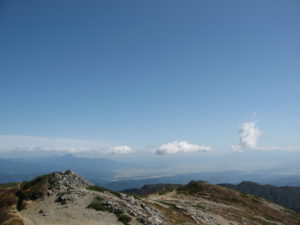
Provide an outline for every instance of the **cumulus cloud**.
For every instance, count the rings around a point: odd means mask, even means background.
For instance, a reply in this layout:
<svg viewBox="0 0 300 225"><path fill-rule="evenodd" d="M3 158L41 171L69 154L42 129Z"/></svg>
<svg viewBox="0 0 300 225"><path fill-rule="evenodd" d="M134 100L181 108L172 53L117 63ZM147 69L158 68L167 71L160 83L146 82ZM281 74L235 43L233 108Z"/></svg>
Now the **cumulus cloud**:
<svg viewBox="0 0 300 225"><path fill-rule="evenodd" d="M123 146L117 146L111 147L105 150L104 152L105 154L118 155L130 154L135 152L132 148L126 145L121 145Z"/></svg>
<svg viewBox="0 0 300 225"><path fill-rule="evenodd" d="M240 145L247 148L255 148L257 145L258 140L261 135L261 131L260 130L257 126L255 122L246 122L244 123L243 123L240 129Z"/></svg>
<svg viewBox="0 0 300 225"><path fill-rule="evenodd" d="M233 151L238 152L242 151L244 149L253 149L257 148L257 144L260 137L262 133L260 129L257 126L255 122L246 122L241 125L239 130L240 140L238 145L233 145L232 147Z"/></svg>
<svg viewBox="0 0 300 225"><path fill-rule="evenodd" d="M212 148L209 146L202 146L194 144L191 144L185 141L174 141L160 146L155 152L155 153L159 155L170 154L183 153L202 152L206 152L211 150Z"/></svg>

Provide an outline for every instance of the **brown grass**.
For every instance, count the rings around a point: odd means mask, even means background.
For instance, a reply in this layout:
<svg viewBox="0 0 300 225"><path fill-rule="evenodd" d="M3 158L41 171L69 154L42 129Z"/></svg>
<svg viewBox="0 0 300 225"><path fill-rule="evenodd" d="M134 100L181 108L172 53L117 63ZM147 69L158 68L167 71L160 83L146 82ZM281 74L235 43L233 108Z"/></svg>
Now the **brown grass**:
<svg viewBox="0 0 300 225"><path fill-rule="evenodd" d="M23 225L23 221L14 214L18 200L16 194L18 190L18 187L11 187L7 188L1 188L0 191L0 224L7 225Z"/></svg>
<svg viewBox="0 0 300 225"><path fill-rule="evenodd" d="M162 206L158 204L152 203L146 203L152 205L165 215L167 220L167 224L174 225L182 224L183 223L196 224L194 220L193 220L188 216L181 212L177 210L176 210L172 207L167 208Z"/></svg>

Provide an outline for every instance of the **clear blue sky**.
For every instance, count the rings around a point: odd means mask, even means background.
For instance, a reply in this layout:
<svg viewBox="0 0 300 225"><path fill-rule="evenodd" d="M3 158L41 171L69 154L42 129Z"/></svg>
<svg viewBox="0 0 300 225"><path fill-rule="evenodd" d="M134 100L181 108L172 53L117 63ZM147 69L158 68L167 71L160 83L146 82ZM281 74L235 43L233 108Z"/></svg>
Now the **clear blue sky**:
<svg viewBox="0 0 300 225"><path fill-rule="evenodd" d="M254 0L250 1L232 0L214 0L210 1L190 0L163 0L155 1L133 0L89 0L53 0L49 1L37 0L0 0L0 135L20 135L107 141L135 146L154 146L177 140L186 140L192 143L221 146L230 146L238 141L238 124L251 119L253 112L257 113L258 125L263 132L262 144L271 145L300 146L300 2L296 0Z"/></svg>

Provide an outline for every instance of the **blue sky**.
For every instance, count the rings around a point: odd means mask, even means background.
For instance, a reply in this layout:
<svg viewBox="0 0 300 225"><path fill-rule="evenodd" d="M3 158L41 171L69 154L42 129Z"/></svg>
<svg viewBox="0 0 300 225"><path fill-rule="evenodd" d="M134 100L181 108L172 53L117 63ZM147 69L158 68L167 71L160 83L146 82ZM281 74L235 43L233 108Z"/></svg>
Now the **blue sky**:
<svg viewBox="0 0 300 225"><path fill-rule="evenodd" d="M30 138L45 137L48 143L54 138L80 140L84 142L57 144L56 148L76 146L85 147L84 140L94 140L87 145L95 148L102 143L109 145L127 145L134 149L149 149L176 141L183 141L202 146L212 146L216 149L230 149L232 145L239 144L239 126L248 121L254 122L260 132L258 146L298 148L300 144L300 107L299 103L300 91L300 2L295 0L211 1L178 1L174 0L152 1L128 0L87 1L71 0L33 1L1 0L0 6L0 133L3 149L17 142L20 135ZM39 148L41 139L30 139L29 143Z"/></svg>

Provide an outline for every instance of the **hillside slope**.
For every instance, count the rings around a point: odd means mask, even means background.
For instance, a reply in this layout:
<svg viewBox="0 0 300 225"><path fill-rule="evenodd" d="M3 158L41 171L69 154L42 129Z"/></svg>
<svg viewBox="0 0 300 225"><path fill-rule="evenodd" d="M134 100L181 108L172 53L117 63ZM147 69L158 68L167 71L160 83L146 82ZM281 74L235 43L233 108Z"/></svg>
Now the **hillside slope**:
<svg viewBox="0 0 300 225"><path fill-rule="evenodd" d="M183 185L177 184L151 184L147 185L142 186L144 187L139 188L127 189L122 191L122 193L133 195L145 195L153 193L157 193L162 194L166 192L174 191L175 190L182 186Z"/></svg>
<svg viewBox="0 0 300 225"><path fill-rule="evenodd" d="M194 224L221 225L237 225L241 224L248 225L300 225L300 217L297 213L257 197L226 188L199 181L193 181L170 192L155 193L140 197L114 192L99 186L94 186L87 180L71 171L67 171L63 173L57 172L38 177L28 182L3 186L0 193L0 224L7 225L87 225L137 225L141 224L148 225L175 225L179 224L190 225Z"/></svg>
<svg viewBox="0 0 300 225"><path fill-rule="evenodd" d="M266 199L278 204L294 210L299 213L300 213L300 187L290 187L286 186L284 187L277 187L269 185L261 185L256 183L250 182L243 182L237 185L229 184L219 184L222 186L234 189L243 192L255 195Z"/></svg>

